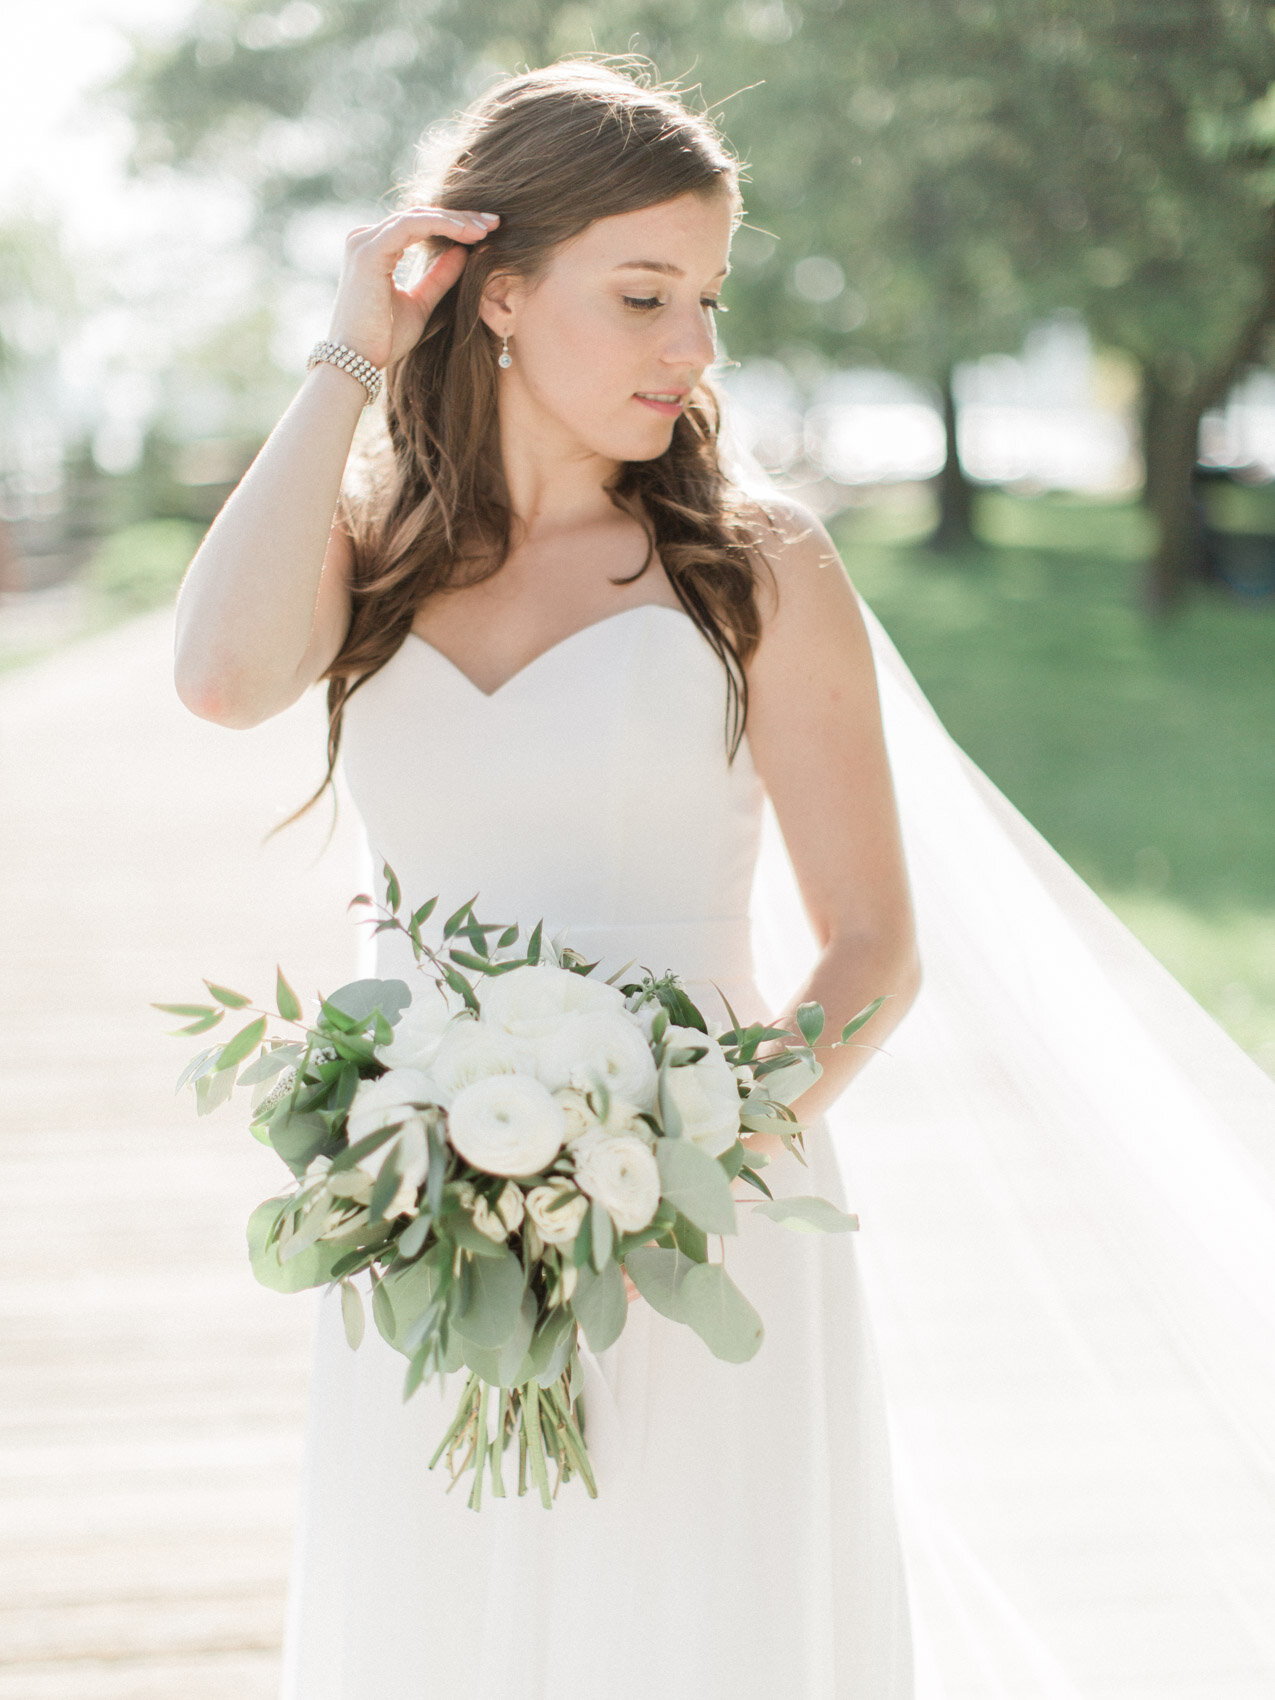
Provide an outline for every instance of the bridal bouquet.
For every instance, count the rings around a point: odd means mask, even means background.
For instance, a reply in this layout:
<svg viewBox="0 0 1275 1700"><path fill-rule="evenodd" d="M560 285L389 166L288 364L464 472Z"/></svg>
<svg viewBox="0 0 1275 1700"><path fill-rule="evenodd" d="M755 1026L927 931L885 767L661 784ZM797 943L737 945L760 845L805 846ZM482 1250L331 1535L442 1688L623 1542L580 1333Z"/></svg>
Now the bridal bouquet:
<svg viewBox="0 0 1275 1700"><path fill-rule="evenodd" d="M576 1471L597 1497L582 1422L579 1331L596 1354L618 1339L628 1314L624 1272L658 1312L693 1328L719 1359L745 1362L763 1342L762 1318L708 1250L708 1236L736 1233L735 1181L753 1188L752 1209L794 1232L842 1232L859 1222L819 1196L773 1197L759 1171L767 1159L741 1143L741 1132L776 1131L800 1162L803 1128L789 1104L822 1072L814 1053L825 1015L813 1001L796 1011L799 1034L763 1024L741 1025L722 995L732 1026L711 1028L672 972L624 980L631 963L604 981L580 955L535 927L521 950L518 925L480 923L470 901L445 920L441 953L420 938L436 896L401 921L399 882L386 864L387 904L375 929L401 928L411 939L419 981L363 979L320 998L312 1021L279 969L276 1014L297 1036L267 1035L272 1012L263 1010L230 1038L191 1059L176 1087L193 1086L201 1115L250 1086L252 1134L275 1150L293 1174L289 1190L258 1205L247 1224L250 1259L258 1280L279 1292L339 1283L346 1338L357 1349L365 1329L363 1297L353 1277L366 1273L375 1328L408 1360L404 1399L428 1378L468 1370L456 1415L429 1464L446 1454L452 1483L473 1468L469 1506L479 1510L485 1469L502 1497L504 1450L517 1436L519 1495L530 1471L545 1507ZM205 1033L251 1000L206 979L214 1003L152 1006L191 1019L177 1033ZM843 1045L885 1000L878 998L843 1028ZM547 1461L558 1467L551 1495Z"/></svg>

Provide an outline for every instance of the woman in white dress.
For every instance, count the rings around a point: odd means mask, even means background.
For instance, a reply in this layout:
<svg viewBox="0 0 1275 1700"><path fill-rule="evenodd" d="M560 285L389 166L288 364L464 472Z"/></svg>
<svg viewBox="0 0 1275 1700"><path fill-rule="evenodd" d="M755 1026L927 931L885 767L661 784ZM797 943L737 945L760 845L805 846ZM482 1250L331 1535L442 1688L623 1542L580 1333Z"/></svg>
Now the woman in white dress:
<svg viewBox="0 0 1275 1700"><path fill-rule="evenodd" d="M749 1217L718 1254L765 1319L765 1342L747 1365L726 1365L639 1299L613 1348L581 1359L599 1499L568 1482L548 1513L534 1496L486 1501L477 1514L427 1464L458 1391L430 1386L401 1402L403 1361L373 1332L351 1353L331 1299L321 1305L285 1655L284 1700L636 1700L654 1693L720 1700L1269 1700L1275 1681L1275 1089L951 742L810 514L788 500L761 500L717 425L712 317L739 209L736 166L705 120L610 68L569 62L497 84L467 116L399 215L351 235L330 334L387 376L386 426L355 473L350 452L366 394L358 378L322 359L207 536L178 602L177 688L192 710L229 726L253 727L328 679L330 769L339 757L366 830L367 890L388 858L410 899L480 900L482 919L544 920L605 966L676 967L712 1015L719 984L741 1015L782 1014L817 996L837 1024L883 991L890 1000L801 1100L811 1169L770 1150L773 1188L820 1191L861 1214L861 1233L804 1239ZM397 932L368 938L363 973L412 974ZM428 270L400 288L394 268L415 243L437 250Z"/></svg>
<svg viewBox="0 0 1275 1700"><path fill-rule="evenodd" d="M737 164L707 120L611 67L567 61L500 83L471 108L437 174L414 185L405 211L350 235L328 341L291 406L206 537L182 588L175 676L188 707L227 726L252 727L329 679L329 779L339 754L365 829L371 875L388 859L413 904L441 892L437 919L478 891L480 917L544 923L611 971L629 961L678 972L709 1015L725 1020L715 984L743 1019L781 1016L814 997L834 1030L882 992L889 998L852 1047L824 1052L824 1074L795 1104L809 1128L807 1172L773 1136L750 1135L774 1192L817 1190L846 1206L824 1114L908 1011L920 982L913 916L865 617L823 526L791 500L763 504L732 485L718 458L714 318L741 212ZM548 1513L531 1496L468 1506L427 1463L456 1399L455 1380L401 1401L403 1361L375 1335L351 1353L330 1302L321 1306L285 1664L285 1700L575 1700L681 1694L699 1700L912 1700L912 1642L879 1374L860 1284L856 1235L794 1236L740 1209L741 1233L718 1251L765 1321L763 1349L745 1365L719 1363L693 1334L633 1298L623 1336L587 1366L584 1406L600 1497L568 1483ZM819 952L783 1010L768 1007L755 977L749 908L765 805L778 817ZM357 479L347 467L357 422L384 371L387 430ZM380 933L364 953L366 973L413 975L402 934ZM434 251L428 269L401 287L394 271L416 244Z"/></svg>

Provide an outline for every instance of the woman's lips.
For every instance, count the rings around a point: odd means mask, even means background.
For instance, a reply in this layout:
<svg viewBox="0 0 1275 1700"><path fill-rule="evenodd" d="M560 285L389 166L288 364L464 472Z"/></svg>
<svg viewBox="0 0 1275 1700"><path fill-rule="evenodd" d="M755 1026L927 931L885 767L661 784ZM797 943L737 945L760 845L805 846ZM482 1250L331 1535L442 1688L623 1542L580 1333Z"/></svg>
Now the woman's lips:
<svg viewBox="0 0 1275 1700"><path fill-rule="evenodd" d="M669 417L676 417L683 409L683 401L669 402L652 400L638 393L634 398L648 407Z"/></svg>

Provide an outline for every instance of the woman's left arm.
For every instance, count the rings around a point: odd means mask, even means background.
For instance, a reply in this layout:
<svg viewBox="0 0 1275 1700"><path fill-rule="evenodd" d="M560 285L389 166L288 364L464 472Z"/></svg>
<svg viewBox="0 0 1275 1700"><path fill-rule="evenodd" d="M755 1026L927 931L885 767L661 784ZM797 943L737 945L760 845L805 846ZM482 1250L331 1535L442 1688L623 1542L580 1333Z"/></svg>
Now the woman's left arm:
<svg viewBox="0 0 1275 1700"><path fill-rule="evenodd" d="M874 660L857 596L825 527L805 507L786 497L772 504L782 525L778 539L763 546L774 572L774 585L761 584L762 638L746 668L749 687L748 735L755 766L772 802L821 954L809 978L772 1024L796 1031L796 1006L812 999L823 1005L827 1022L819 1046L839 1036L843 1026L879 995L888 994L885 1003L845 1047L817 1051L824 1073L791 1106L802 1122L820 1114L837 1098L907 1013L921 986L921 968L897 807L883 731ZM756 1135L745 1142L774 1156L785 1150L778 1135Z"/></svg>

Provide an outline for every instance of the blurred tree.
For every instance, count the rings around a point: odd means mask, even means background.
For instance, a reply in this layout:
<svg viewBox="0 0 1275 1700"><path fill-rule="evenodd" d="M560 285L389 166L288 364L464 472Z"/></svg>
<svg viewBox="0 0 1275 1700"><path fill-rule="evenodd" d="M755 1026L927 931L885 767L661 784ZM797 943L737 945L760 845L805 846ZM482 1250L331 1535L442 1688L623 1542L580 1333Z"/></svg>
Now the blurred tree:
<svg viewBox="0 0 1275 1700"><path fill-rule="evenodd" d="M774 352L798 369L881 362L930 383L944 404L948 446L935 544L957 547L971 538L971 490L960 466L951 373L961 361L1018 347L1027 324L1061 305L1079 307L1101 339L1132 354L1142 370L1146 495L1160 538L1146 583L1149 606L1171 606L1193 575L1190 484L1199 417L1260 352L1275 303L1275 182L1269 138L1275 129L1275 7L1263 0L1165 0L1153 9L1100 0L844 0L596 0L587 10L564 0L438 0L425 14L395 0L290 0L277 11L254 10L255 0L198 6L182 31L160 43L143 42L117 90L137 124L136 165L227 174L255 189L259 238L283 265L294 220L307 209L377 203L407 172L421 131L455 111L495 75L581 49L649 54L665 77L711 76L706 100L749 165L747 226L737 234L726 331L731 356Z"/></svg>

